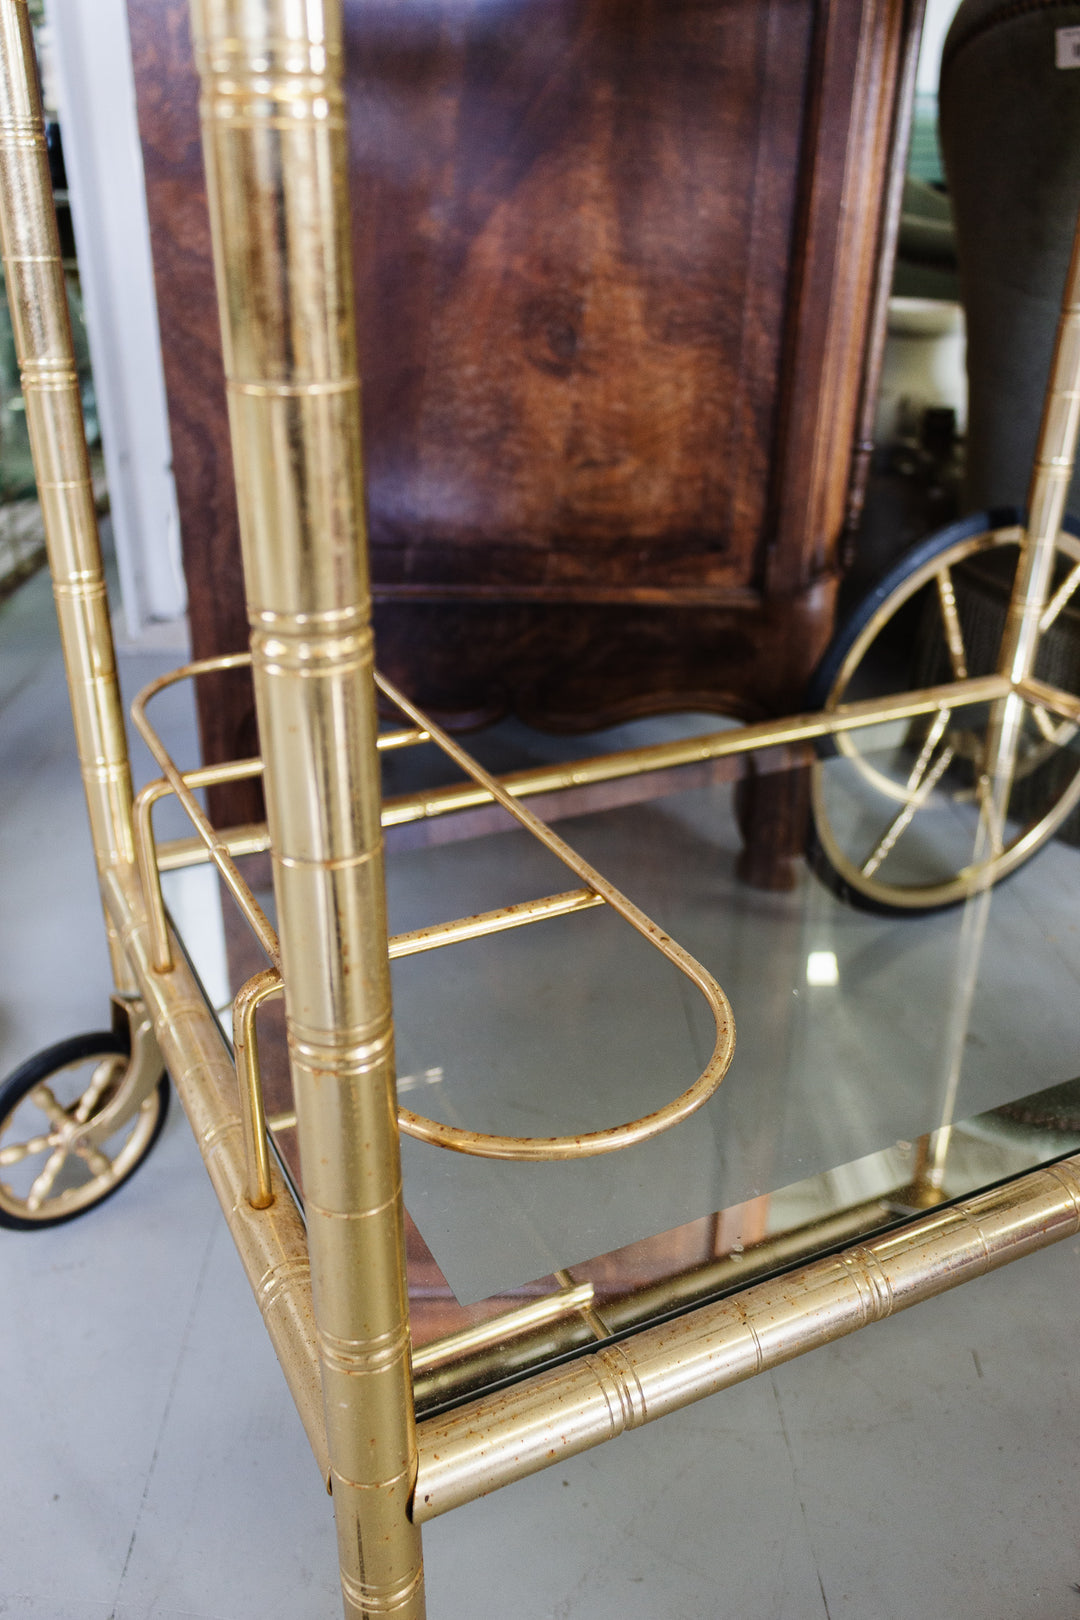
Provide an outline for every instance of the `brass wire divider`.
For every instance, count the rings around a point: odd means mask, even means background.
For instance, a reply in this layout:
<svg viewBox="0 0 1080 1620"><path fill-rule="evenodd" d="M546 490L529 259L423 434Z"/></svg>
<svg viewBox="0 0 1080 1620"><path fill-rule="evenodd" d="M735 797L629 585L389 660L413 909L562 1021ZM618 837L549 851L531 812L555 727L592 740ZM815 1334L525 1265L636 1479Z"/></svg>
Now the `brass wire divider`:
<svg viewBox="0 0 1080 1620"><path fill-rule="evenodd" d="M376 736L379 753L433 742L471 778L473 788L447 788L397 799L382 815L384 825L496 802L581 878L586 886L388 938L390 960L608 904L699 987L715 1019L716 1039L710 1060L695 1083L665 1107L641 1119L593 1133L550 1138L507 1138L436 1122L398 1106L398 1128L416 1139L474 1156L539 1162L605 1153L638 1143L680 1122L708 1100L726 1074L734 1049L734 1024L728 999L715 980L520 801L522 796L770 747L842 734L874 724L1000 699L1013 689L1001 676L967 678L887 700L871 699L816 714L740 727L684 742L664 743L525 773L510 781L496 778L377 672L376 687L414 724ZM264 763L257 758L180 772L148 718L147 706L155 696L185 678L251 666L250 654L234 654L187 664L151 682L134 699L131 712L135 725L165 775L141 788L134 802L136 860L152 930L155 971L169 972L172 960L152 819L153 806L169 792L175 795L195 827L200 844L226 884L273 966L244 984L233 999L233 1045L244 1120L249 1199L254 1208L268 1208L271 1199L267 1145L268 1120L262 1094L256 1023L258 1006L284 991L278 935L236 866L234 855L268 847L268 838L243 829L236 846L213 828L193 795L198 788L262 776ZM1060 715L1080 714L1080 701L1039 682L1035 690L1041 708Z"/></svg>
<svg viewBox="0 0 1080 1620"><path fill-rule="evenodd" d="M529 799L576 787L591 786L828 737L836 737L892 721L994 701L1015 690L1044 720L1056 713L1070 729L1080 723L1080 697L1031 676L1013 684L998 674L960 679L890 697L848 701L822 711L733 726L723 731L581 758L570 763L536 765L496 779L514 800ZM471 785L449 785L384 798L381 817L384 829L455 814L496 802L494 792L474 781ZM166 872L213 859L205 836L156 843L148 824L141 836L148 858L147 882L153 888L152 871ZM176 773L190 790L263 775L261 758L213 765ZM214 833L215 848L233 857L266 852L271 845L266 823L255 823ZM238 654L182 666L144 689L135 702L143 705L167 684L212 670L248 666L250 655ZM431 739L405 730L377 735L379 753ZM171 779L162 779L141 790L155 802L175 790ZM1060 747L1063 738L1056 732L1053 741Z"/></svg>
<svg viewBox="0 0 1080 1620"><path fill-rule="evenodd" d="M716 1028L712 1054L697 1079L671 1102L642 1118L594 1132L539 1138L505 1136L466 1130L397 1108L398 1127L406 1134L444 1148L481 1157L535 1161L576 1158L614 1151L646 1140L682 1121L704 1104L720 1084L734 1054L735 1030L729 1001L714 977L658 926L386 680L376 676L378 687L413 723L413 729L388 734L390 748L433 742L582 881L583 887L391 937L386 943L391 960L606 904L696 985L708 1004ZM255 1027L256 1006L284 988L278 935L196 801L192 788L207 784L207 771L194 771L186 781L146 719L146 702L186 672L172 672L148 686L132 705L133 720L165 775L164 782L175 793L274 967L242 988L235 1000L234 1026L238 1079L249 1126L248 1160L253 1172L251 1196L254 1207L266 1207L270 1194L265 1148L266 1116L261 1094ZM167 972L172 962L159 880L153 858L150 816L163 784L153 783L139 795L135 809L138 862L147 907L153 919L156 971ZM246 660L239 655L188 666L187 673L237 667ZM244 761L223 768L222 781L258 774L259 761Z"/></svg>
<svg viewBox="0 0 1080 1620"><path fill-rule="evenodd" d="M182 772L158 751L164 781L145 788L135 809L83 437L26 0L0 0L0 233L114 977L134 1030L148 1030L110 1109L139 1108L154 1039L173 1077L334 1504L346 1620L421 1620L425 1612L420 1527L423 1520L1080 1230L1080 1156L1056 1164L652 1327L417 1424L413 1395L389 970L391 952L428 948L427 935L387 939L377 751L432 739L471 776L471 785L389 806L404 819L494 800L513 814L579 877L579 890L445 927L440 942L606 902L706 993L719 1026L715 1054L696 1087L718 1084L733 1040L726 1000L707 974L516 799L592 773L595 779L848 732L879 721L988 702L992 717L980 805L981 855L959 876L967 893L987 888L1007 854L1002 831L1026 704L1077 724L1080 702L1035 675L1041 621L1055 612L1054 556L1080 417L1080 247L1073 254L1021 552L998 672L925 690L560 769L496 781L385 684L410 725L379 744L366 558L337 0L195 0L193 22L240 511L256 705L264 758ZM275 963L241 998L238 1050L251 1052L254 1009L262 995L283 989L305 1200L303 1220L265 1146L256 1085L237 1090L237 1067L193 974L161 918L151 824L153 802L171 790ZM269 829L210 830L193 795L202 784L263 774ZM235 867L235 855L270 848L280 933L276 936ZM561 1292L539 1309L596 1317L589 1300L560 1277ZM518 1157L539 1157L536 1141L460 1134ZM445 1128L416 1120L425 1139L460 1148ZM599 1135L623 1146L648 1120ZM909 795L922 792L941 730ZM589 1138L552 1139L580 1154ZM693 1086L668 1111L700 1101Z"/></svg>

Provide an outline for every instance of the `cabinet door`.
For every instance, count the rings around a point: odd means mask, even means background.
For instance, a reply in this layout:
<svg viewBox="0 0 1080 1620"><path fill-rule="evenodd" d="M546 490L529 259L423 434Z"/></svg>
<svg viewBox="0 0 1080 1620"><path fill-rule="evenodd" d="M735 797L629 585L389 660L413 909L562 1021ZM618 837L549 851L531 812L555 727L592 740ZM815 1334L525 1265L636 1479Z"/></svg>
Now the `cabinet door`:
<svg viewBox="0 0 1080 1620"><path fill-rule="evenodd" d="M471 720L513 708L542 723L573 727L689 703L752 713L793 703L828 631L890 148L896 70L907 25L903 0L435 0L346 0L350 151L371 544L380 662L435 709ZM201 655L245 642L192 76L179 0L129 0L195 645ZM250 724L211 690L202 711L209 752L250 743Z"/></svg>

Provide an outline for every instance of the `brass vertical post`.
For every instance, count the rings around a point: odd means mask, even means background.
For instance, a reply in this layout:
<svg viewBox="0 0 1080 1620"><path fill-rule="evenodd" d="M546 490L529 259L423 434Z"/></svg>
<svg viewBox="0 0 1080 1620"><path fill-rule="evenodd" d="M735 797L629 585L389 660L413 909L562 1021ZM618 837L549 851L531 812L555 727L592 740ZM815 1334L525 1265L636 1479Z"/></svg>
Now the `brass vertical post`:
<svg viewBox="0 0 1080 1620"><path fill-rule="evenodd" d="M999 655L998 671L1016 684L1033 675L1041 630L1040 622L1050 592L1056 546L1075 459L1080 417L1080 223L1078 219L1063 297L1028 498L1028 517ZM1015 690L994 707L988 729L985 768L990 792L986 800L976 861L981 859L988 842L990 856L1001 847L1024 711L1023 699ZM985 810L989 810L991 826L985 827Z"/></svg>
<svg viewBox="0 0 1080 1620"><path fill-rule="evenodd" d="M345 1607L349 1620L418 1620L424 1609L419 1533L409 1517L416 1470L381 832L370 604L363 525L359 385L356 367L341 71L341 21L338 0L194 0L193 32L202 85L203 138L222 323L258 720L261 739L307 1224Z"/></svg>
<svg viewBox="0 0 1080 1620"><path fill-rule="evenodd" d="M8 297L55 598L80 765L99 881L107 869L134 861L131 780L55 212L52 196L28 9L25 0L0 0L0 233ZM107 913L106 924L116 988L132 995L135 982Z"/></svg>
<svg viewBox="0 0 1080 1620"><path fill-rule="evenodd" d="M1078 220L1063 298L1028 498L1027 528L1001 651L1000 673L1018 682L1033 674L1039 634L1039 620L1049 592L1054 554L1074 465L1080 417L1080 224Z"/></svg>

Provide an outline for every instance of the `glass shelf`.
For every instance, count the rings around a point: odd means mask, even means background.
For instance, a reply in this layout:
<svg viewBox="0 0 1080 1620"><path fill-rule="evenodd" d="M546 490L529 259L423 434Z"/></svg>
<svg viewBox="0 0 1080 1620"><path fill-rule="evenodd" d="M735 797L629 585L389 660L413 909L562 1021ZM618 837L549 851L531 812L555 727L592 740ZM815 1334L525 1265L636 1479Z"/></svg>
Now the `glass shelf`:
<svg viewBox="0 0 1080 1620"><path fill-rule="evenodd" d="M868 914L841 900L800 861L791 893L755 891L734 878L740 840L733 801L737 759L619 787L624 802L559 820L559 832L720 979L734 1007L739 1041L730 1071L709 1104L669 1132L620 1153L565 1163L521 1164L470 1158L402 1138L418 1410L425 1411L869 1233L949 1198L962 1197L1080 1146L1080 1068L1070 1013L1080 982L1079 849L1056 840L996 890L953 910L899 917ZM613 914L602 908L409 958L392 965L400 1100L413 1111L477 1130L529 1136L594 1130L654 1110L696 1078L712 1046L711 1014L692 986ZM475 838L503 813L487 810L391 830L386 864L391 930L394 934L565 888L565 871L530 835L514 828ZM266 962L208 866L166 873L165 900L210 1000L219 1007ZM601 738L551 739L508 725L479 740L475 752L500 771L634 744L717 722L687 718L626 726ZM280 1002L259 1012L260 1053L276 1148L295 1186L299 1184ZM387 759L388 796L447 776L427 748ZM239 862L272 919L268 856ZM840 757L821 767L839 779L851 762ZM879 760L898 745L881 727Z"/></svg>

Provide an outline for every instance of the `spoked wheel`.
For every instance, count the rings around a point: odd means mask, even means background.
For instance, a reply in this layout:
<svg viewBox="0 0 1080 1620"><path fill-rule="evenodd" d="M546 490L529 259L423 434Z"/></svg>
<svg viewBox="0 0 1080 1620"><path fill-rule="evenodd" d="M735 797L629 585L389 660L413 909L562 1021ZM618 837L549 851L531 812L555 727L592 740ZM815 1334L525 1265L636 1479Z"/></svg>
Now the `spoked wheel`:
<svg viewBox="0 0 1080 1620"><path fill-rule="evenodd" d="M123 1041L112 1032L97 1032L67 1039L33 1056L0 1085L0 1227L24 1230L59 1224L96 1205L116 1191L150 1152L164 1124L168 1102L168 1078L163 1075L137 1110L104 1142L96 1146L81 1139L80 1127L90 1125L115 1094L126 1073L128 1058Z"/></svg>
<svg viewBox="0 0 1080 1620"><path fill-rule="evenodd" d="M995 792L991 757L1005 699L837 734L821 744L812 767L812 863L833 889L866 908L888 911L932 909L960 902L1013 871L1059 828L1080 800L1080 739L1077 728L1033 704L1008 699L1019 711L1019 729L1008 755L1009 771ZM881 697L995 673L1022 533L1012 514L979 515L934 536L893 570L843 628L820 667L808 706L828 710L846 702ZM1072 695L1080 693L1080 540L1069 530L1060 534L1034 674Z"/></svg>

